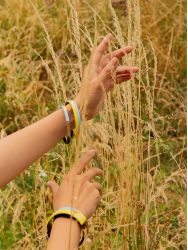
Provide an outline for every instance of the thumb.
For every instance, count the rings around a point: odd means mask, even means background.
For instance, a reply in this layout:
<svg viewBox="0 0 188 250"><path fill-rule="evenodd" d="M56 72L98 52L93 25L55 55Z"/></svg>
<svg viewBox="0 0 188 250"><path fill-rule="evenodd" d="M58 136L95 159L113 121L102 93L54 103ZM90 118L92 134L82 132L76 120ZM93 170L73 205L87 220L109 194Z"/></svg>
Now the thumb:
<svg viewBox="0 0 188 250"><path fill-rule="evenodd" d="M58 184L57 183L53 181L49 181L48 183L48 187L49 187L51 191L53 196L55 195L59 188Z"/></svg>

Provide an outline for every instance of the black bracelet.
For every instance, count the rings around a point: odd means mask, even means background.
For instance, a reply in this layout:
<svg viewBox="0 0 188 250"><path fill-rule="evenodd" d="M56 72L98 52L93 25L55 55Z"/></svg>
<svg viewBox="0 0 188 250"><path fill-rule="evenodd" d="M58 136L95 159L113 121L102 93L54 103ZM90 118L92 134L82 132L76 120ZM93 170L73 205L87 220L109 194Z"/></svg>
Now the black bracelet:
<svg viewBox="0 0 188 250"><path fill-rule="evenodd" d="M54 220L61 217L66 218L71 218L75 220L74 218L69 215L65 214L59 214L54 216ZM49 239L50 236L52 227L52 223L49 223L47 226L47 233ZM84 232L83 227L81 227L82 231L81 229L82 233L82 237L79 243L79 246L81 246L84 241L85 236Z"/></svg>

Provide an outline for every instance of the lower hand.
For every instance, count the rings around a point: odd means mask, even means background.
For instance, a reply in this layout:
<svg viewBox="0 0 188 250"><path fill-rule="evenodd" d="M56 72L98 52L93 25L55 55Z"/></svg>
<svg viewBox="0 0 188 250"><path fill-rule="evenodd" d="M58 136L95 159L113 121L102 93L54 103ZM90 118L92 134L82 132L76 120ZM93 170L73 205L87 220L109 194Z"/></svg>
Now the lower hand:
<svg viewBox="0 0 188 250"><path fill-rule="evenodd" d="M97 182L92 182L92 178L99 175L103 174L103 170L96 168L91 168L83 173L83 171L85 168L95 155L95 150L91 150L84 154L80 160L77 166L72 169L65 177L61 185L60 186L56 183L51 180L48 184L52 192L53 198L53 207L55 211L60 208L67 206L69 207L73 207L79 210L88 218L95 212L98 206L101 199L101 185Z"/></svg>

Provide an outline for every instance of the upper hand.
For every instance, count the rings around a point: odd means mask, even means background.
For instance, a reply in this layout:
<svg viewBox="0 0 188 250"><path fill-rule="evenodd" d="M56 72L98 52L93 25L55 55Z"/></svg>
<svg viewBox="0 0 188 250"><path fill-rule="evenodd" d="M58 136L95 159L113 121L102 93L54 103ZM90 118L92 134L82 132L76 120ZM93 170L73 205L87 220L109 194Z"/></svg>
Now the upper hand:
<svg viewBox="0 0 188 250"><path fill-rule="evenodd" d="M84 72L83 78L80 91L75 99L80 109L81 113L86 119L90 119L94 117L99 111L103 103L105 96L106 92L112 90L115 84L119 84L130 79L134 73L138 71L139 67L121 66L119 64L119 60L124 56L131 52L133 48L129 46L119 49L110 53L105 54L106 51L112 38L112 34L108 34L94 51L93 55L91 56L90 61Z"/></svg>

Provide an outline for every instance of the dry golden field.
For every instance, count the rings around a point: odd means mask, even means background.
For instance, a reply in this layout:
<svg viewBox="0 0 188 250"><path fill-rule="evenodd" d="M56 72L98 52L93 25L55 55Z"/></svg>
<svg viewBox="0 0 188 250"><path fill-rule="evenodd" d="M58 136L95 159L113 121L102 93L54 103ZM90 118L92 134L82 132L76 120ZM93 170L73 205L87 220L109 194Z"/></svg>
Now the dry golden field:
<svg viewBox="0 0 188 250"><path fill-rule="evenodd" d="M96 46L104 35L111 32L114 38L110 49L122 47L128 44L135 48L133 53L124 59L124 63L141 67L139 73L130 81L116 88L107 97L100 115L88 122L83 122L79 142L74 142L68 146L62 142L35 163L19 177L0 191L0 250L22 250L45 249L46 241L46 218L51 210L51 194L46 184L49 179L56 179L59 183L65 174L86 148L95 147L98 153L92 164L104 169L105 175L101 182L103 186L103 196L101 204L95 215L90 221L89 233L82 249L111 250L123 250L186 249L186 106L185 102L186 82L186 0L180 0L97 0L0 0L0 132L3 137L36 121L53 111L68 97L73 99L79 88L83 70L88 61L91 50Z"/></svg>

